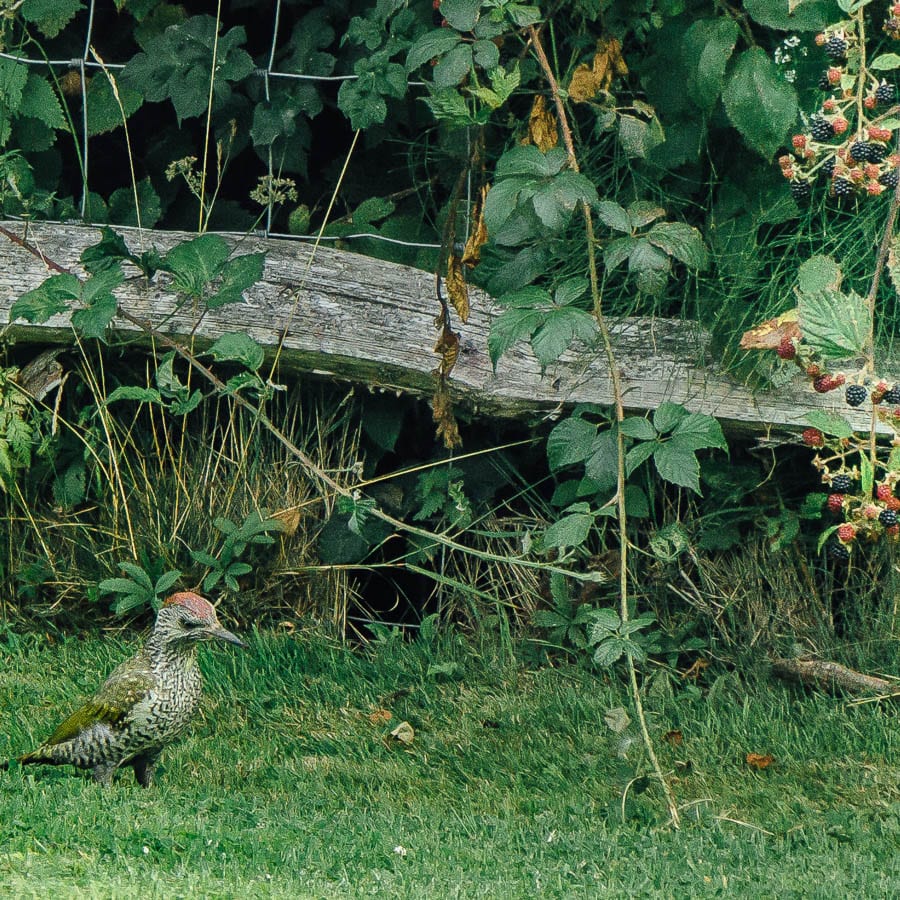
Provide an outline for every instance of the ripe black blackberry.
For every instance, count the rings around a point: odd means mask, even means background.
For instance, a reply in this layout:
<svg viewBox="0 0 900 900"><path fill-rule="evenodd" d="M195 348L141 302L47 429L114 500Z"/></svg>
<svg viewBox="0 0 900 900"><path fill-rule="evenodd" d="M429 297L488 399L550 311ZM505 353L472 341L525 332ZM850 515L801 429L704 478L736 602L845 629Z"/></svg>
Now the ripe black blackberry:
<svg viewBox="0 0 900 900"><path fill-rule="evenodd" d="M824 49L827 56L831 59L841 59L845 57L849 46L847 41L837 34L833 34L827 40L824 45Z"/></svg>
<svg viewBox="0 0 900 900"><path fill-rule="evenodd" d="M824 160L821 169L823 175L830 179L833 174L836 166L836 158L833 154Z"/></svg>
<svg viewBox="0 0 900 900"><path fill-rule="evenodd" d="M880 184L892 189L896 188L898 183L898 173L897 169L893 168L883 173L878 179Z"/></svg>
<svg viewBox="0 0 900 900"><path fill-rule="evenodd" d="M878 161L876 160L871 160L870 153L874 145L862 140L856 140L849 146L850 154L857 162Z"/></svg>
<svg viewBox="0 0 900 900"><path fill-rule="evenodd" d="M879 520L882 525L886 527L890 527L898 523L898 517L896 512L891 509L883 509L879 516Z"/></svg>
<svg viewBox="0 0 900 900"><path fill-rule="evenodd" d="M887 147L881 143L874 142L868 144L868 161L874 163L882 162L887 154Z"/></svg>
<svg viewBox="0 0 900 900"><path fill-rule="evenodd" d="M830 91L833 87L828 77L828 70L825 70L820 77L818 81L818 89L825 91Z"/></svg>
<svg viewBox="0 0 900 900"><path fill-rule="evenodd" d="M853 487L853 480L848 474L837 474L832 477L831 482L831 490L836 493L849 493Z"/></svg>
<svg viewBox="0 0 900 900"><path fill-rule="evenodd" d="M828 554L833 560L844 561L848 560L850 556L850 552L848 548L838 540L833 539L828 541Z"/></svg>
<svg viewBox="0 0 900 900"><path fill-rule="evenodd" d="M796 180L790 182L790 191L791 195L795 201L800 202L810 199L811 194L811 186L809 181L803 180Z"/></svg>
<svg viewBox="0 0 900 900"><path fill-rule="evenodd" d="M832 183L832 188L835 196L840 197L849 195L853 192L854 188L853 182L848 179L839 177L834 179Z"/></svg>
<svg viewBox="0 0 900 900"><path fill-rule="evenodd" d="M867 397L867 389L861 385L849 385L846 390L845 395L845 399L847 404L852 407L858 407Z"/></svg>
<svg viewBox="0 0 900 900"><path fill-rule="evenodd" d="M883 394L882 403L890 405L895 405L900 404L900 386L894 386Z"/></svg>
<svg viewBox="0 0 900 900"><path fill-rule="evenodd" d="M877 101L881 103L890 103L894 100L896 93L895 85L882 81L876 89L874 95Z"/></svg>
<svg viewBox="0 0 900 900"><path fill-rule="evenodd" d="M828 140L833 137L834 132L830 122L822 116L814 116L810 121L810 132L813 139L819 141L823 141Z"/></svg>

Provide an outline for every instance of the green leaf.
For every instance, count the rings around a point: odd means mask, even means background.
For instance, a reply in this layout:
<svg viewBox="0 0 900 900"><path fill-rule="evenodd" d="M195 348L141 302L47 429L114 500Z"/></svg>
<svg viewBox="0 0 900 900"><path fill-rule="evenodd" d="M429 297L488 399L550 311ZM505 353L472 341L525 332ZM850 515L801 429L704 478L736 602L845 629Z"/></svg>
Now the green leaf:
<svg viewBox="0 0 900 900"><path fill-rule="evenodd" d="M173 587L177 581L181 578L181 572L177 570L169 570L159 577L154 587L154 593L157 595L163 594Z"/></svg>
<svg viewBox="0 0 900 900"><path fill-rule="evenodd" d="M471 45L460 43L440 58L433 70L433 80L436 88L454 88L465 78L469 75L473 65L473 53Z"/></svg>
<svg viewBox="0 0 900 900"><path fill-rule="evenodd" d="M253 371L258 371L264 360L264 352L262 347L245 332L223 334L210 348L208 352L217 361L227 360L239 362Z"/></svg>
<svg viewBox="0 0 900 900"><path fill-rule="evenodd" d="M176 290L194 297L200 297L204 289L220 272L230 253L229 245L219 235L205 234L198 237L178 244L164 257L164 267L174 275L174 286Z"/></svg>
<svg viewBox="0 0 900 900"><path fill-rule="evenodd" d="M531 143L527 145L518 145L503 153L496 165L495 173L498 181L515 176L531 176L535 178L548 178L560 173L567 163L566 152L560 148L553 148L544 153Z"/></svg>
<svg viewBox="0 0 900 900"><path fill-rule="evenodd" d="M68 311L72 302L81 297L81 283L77 277L71 274L66 273L52 276L36 288L22 295L12 304L9 315L10 322L22 318L34 324L42 324L54 315Z"/></svg>
<svg viewBox="0 0 900 900"><path fill-rule="evenodd" d="M28 77L17 112L23 116L29 116L39 120L51 129L64 129L68 125L57 95L55 91L47 79L31 71Z"/></svg>
<svg viewBox="0 0 900 900"><path fill-rule="evenodd" d="M653 424L645 418L641 417L631 417L625 419L620 423L619 427L622 433L629 437L644 441L649 440L655 440L657 437L657 432Z"/></svg>
<svg viewBox="0 0 900 900"><path fill-rule="evenodd" d="M135 192L132 187L120 188L113 192L110 197L109 210L110 221L116 224L131 226L137 226L139 222L142 228L152 228L161 218L162 212L160 200L148 176L137 183L137 200L140 211L140 221L135 210Z"/></svg>
<svg viewBox="0 0 900 900"><path fill-rule="evenodd" d="M680 404L669 401L665 401L653 412L653 423L658 432L662 434L668 433L674 429L689 416L688 411Z"/></svg>
<svg viewBox="0 0 900 900"><path fill-rule="evenodd" d="M89 273L94 274L113 268L118 268L122 260L131 259L131 254L122 236L106 226L101 229L101 239L98 243L85 248L80 257L81 263Z"/></svg>
<svg viewBox="0 0 900 900"><path fill-rule="evenodd" d="M105 403L108 404L122 400L142 402L161 403L162 399L159 391L150 388L128 385L116 387L106 398Z"/></svg>
<svg viewBox="0 0 900 900"><path fill-rule="evenodd" d="M830 256L822 255L816 255L803 262L798 271L798 285L801 292L811 294L827 290L839 290L842 278L841 270L837 264Z"/></svg>
<svg viewBox="0 0 900 900"><path fill-rule="evenodd" d="M804 341L828 358L842 359L862 355L869 329L869 309L864 299L854 292L843 294L832 289L811 294L801 293L798 302L799 324Z"/></svg>
<svg viewBox="0 0 900 900"><path fill-rule="evenodd" d="M695 450L711 448L727 450L728 448L721 426L714 417L701 413L690 413L679 421L672 431L672 437L677 440L679 446Z"/></svg>
<svg viewBox="0 0 900 900"><path fill-rule="evenodd" d="M596 337L597 331L596 318L585 310L571 307L556 308L545 314L542 325L532 334L531 341L532 348L542 368L558 361L561 355L576 338L588 344Z"/></svg>
<svg viewBox="0 0 900 900"><path fill-rule="evenodd" d="M150 577L144 569L138 565L127 562L121 562L119 566L131 579L135 583L148 591L152 592L153 588L153 584Z"/></svg>
<svg viewBox="0 0 900 900"><path fill-rule="evenodd" d="M478 19L482 0L442 0L440 11L441 15L446 19L451 28L461 32L468 32L473 30Z"/></svg>
<svg viewBox="0 0 900 900"><path fill-rule="evenodd" d="M892 53L886 53L878 56L871 61L868 66L871 70L878 71L888 71L900 68L900 55Z"/></svg>
<svg viewBox="0 0 900 900"><path fill-rule="evenodd" d="M594 483L597 491L603 492L613 490L617 484L618 452L617 433L615 427L610 427L598 434L594 442L592 452L585 463L585 476Z"/></svg>
<svg viewBox="0 0 900 900"><path fill-rule="evenodd" d="M629 234L631 233L633 225L628 213L622 206L612 201L604 200L595 204L594 208L600 220L606 225L614 230Z"/></svg>
<svg viewBox="0 0 900 900"><path fill-rule="evenodd" d="M580 418L570 417L559 422L552 430L547 438L546 453L550 469L555 472L565 467L585 461L595 450L594 443L597 433L597 426Z"/></svg>
<svg viewBox="0 0 900 900"><path fill-rule="evenodd" d="M440 28L424 34L413 44L408 53L406 61L406 72L412 72L423 64L453 49L461 40L460 34L452 29Z"/></svg>
<svg viewBox="0 0 900 900"><path fill-rule="evenodd" d="M632 229L638 229L647 225L666 214L665 210L653 201L636 201L628 205L627 213Z"/></svg>
<svg viewBox="0 0 900 900"><path fill-rule="evenodd" d="M636 469L653 455L658 445L656 442L646 441L636 445L629 450L626 455L626 475L630 476Z"/></svg>
<svg viewBox="0 0 900 900"><path fill-rule="evenodd" d="M605 267L608 271L615 268L627 259L637 246L638 240L631 237L624 237L612 240L606 246L603 252L604 263Z"/></svg>
<svg viewBox="0 0 900 900"><path fill-rule="evenodd" d="M645 237L636 241L629 255L629 272L634 276L638 290L642 293L654 296L660 294L665 288L671 268L671 259L666 253L651 244Z"/></svg>
<svg viewBox="0 0 900 900"><path fill-rule="evenodd" d="M654 461L658 474L665 480L682 487L688 488L699 494L701 493L699 483L699 463L693 451L679 446L674 439L657 445L653 454Z"/></svg>
<svg viewBox="0 0 900 900"><path fill-rule="evenodd" d="M738 22L729 17L719 17L714 19L702 19L693 23L686 32L682 44L682 58L689 73L687 91L693 101L707 114L711 112L724 86L726 65L733 52L739 32Z"/></svg>
<svg viewBox="0 0 900 900"><path fill-rule="evenodd" d="M628 115L619 115L618 139L627 157L632 158L646 158L653 149L665 141L665 133L661 124L655 115L648 121L644 119Z"/></svg>
<svg viewBox="0 0 900 900"><path fill-rule="evenodd" d="M106 330L117 312L117 300L112 294L102 294L94 299L88 307L80 309L74 312L71 317L72 325L76 332L86 339L104 339Z"/></svg>
<svg viewBox="0 0 900 900"><path fill-rule="evenodd" d="M99 593L103 594L107 593L136 594L143 596L139 585L136 585L134 581L124 578L110 578L99 581L98 588Z"/></svg>
<svg viewBox="0 0 900 900"><path fill-rule="evenodd" d="M723 93L723 99L728 117L750 147L768 160L783 142L789 129L795 122L798 112L797 98L793 87L784 80L774 62L762 48L754 47L743 52L738 59Z"/></svg>
<svg viewBox="0 0 900 900"><path fill-rule="evenodd" d="M576 547L582 545L587 539L594 521L592 515L582 512L578 512L564 516L545 530L543 537L543 545L545 549L556 548ZM586 503L580 505L586 507Z"/></svg>
<svg viewBox="0 0 900 900"><path fill-rule="evenodd" d="M830 436L841 438L851 438L854 433L852 426L845 418L836 413L820 410L812 410L805 415L805 419L809 424Z"/></svg>
<svg viewBox="0 0 900 900"><path fill-rule="evenodd" d="M109 79L104 75L99 73L90 80L87 90L87 111L86 109L88 135L93 136L115 130L123 125L123 115L112 89ZM122 83L117 83L117 87L126 119L136 112L143 103L143 96L139 91Z"/></svg>
<svg viewBox="0 0 900 900"><path fill-rule="evenodd" d="M22 101L23 92L29 76L27 65L8 58L0 57L0 110L16 113Z"/></svg>
<svg viewBox="0 0 900 900"><path fill-rule="evenodd" d="M495 370L500 357L516 343L521 340L528 340L544 319L541 312L533 309L511 309L504 312L492 322L488 339L488 347L490 359Z"/></svg>
<svg viewBox="0 0 900 900"><path fill-rule="evenodd" d="M698 230L683 222L661 222L652 226L646 236L649 241L669 255L693 269L702 270L708 266L709 258L708 251Z"/></svg>
<svg viewBox="0 0 900 900"><path fill-rule="evenodd" d="M609 638L599 643L596 648L593 657L593 661L596 665L604 668L612 665L620 659L623 655L630 642L617 638Z"/></svg>
<svg viewBox="0 0 900 900"><path fill-rule="evenodd" d="M241 302L245 291L261 280L263 274L265 257L265 253L252 253L242 255L231 259L224 263L219 272L222 280L217 292L206 300L209 309L215 308L231 303Z"/></svg>
<svg viewBox="0 0 900 900"><path fill-rule="evenodd" d="M83 7L81 0L24 0L21 7L21 15L27 21L37 25L38 29L48 38L55 38Z"/></svg>
<svg viewBox="0 0 900 900"><path fill-rule="evenodd" d="M820 31L834 22L834 12L831 0L744 0L741 8L755 21L769 28L793 32L808 31Z"/></svg>

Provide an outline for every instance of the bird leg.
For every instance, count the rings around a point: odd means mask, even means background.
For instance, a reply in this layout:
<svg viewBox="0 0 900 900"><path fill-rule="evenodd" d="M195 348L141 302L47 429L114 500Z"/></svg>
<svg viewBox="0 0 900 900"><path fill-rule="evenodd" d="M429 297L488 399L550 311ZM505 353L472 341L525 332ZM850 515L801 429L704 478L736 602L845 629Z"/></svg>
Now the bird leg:
<svg viewBox="0 0 900 900"><path fill-rule="evenodd" d="M158 752L147 752L133 758L129 763L133 769L137 783L143 787L150 787L152 783L156 764L159 754Z"/></svg>
<svg viewBox="0 0 900 900"><path fill-rule="evenodd" d="M118 765L116 762L104 762L93 767L92 776L94 781L108 787L112 785L112 776Z"/></svg>

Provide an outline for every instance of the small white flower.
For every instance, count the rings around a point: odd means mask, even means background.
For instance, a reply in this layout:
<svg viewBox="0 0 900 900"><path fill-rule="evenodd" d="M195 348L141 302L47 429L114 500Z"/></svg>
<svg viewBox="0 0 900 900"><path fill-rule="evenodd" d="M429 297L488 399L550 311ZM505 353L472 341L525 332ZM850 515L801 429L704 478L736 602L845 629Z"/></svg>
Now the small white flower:
<svg viewBox="0 0 900 900"><path fill-rule="evenodd" d="M150 853L150 849L148 846L144 845L142 848L142 852L146 855Z"/></svg>
<svg viewBox="0 0 900 900"><path fill-rule="evenodd" d="M404 857L407 855L407 849L400 845L398 845L393 848L393 852L399 856Z"/></svg>

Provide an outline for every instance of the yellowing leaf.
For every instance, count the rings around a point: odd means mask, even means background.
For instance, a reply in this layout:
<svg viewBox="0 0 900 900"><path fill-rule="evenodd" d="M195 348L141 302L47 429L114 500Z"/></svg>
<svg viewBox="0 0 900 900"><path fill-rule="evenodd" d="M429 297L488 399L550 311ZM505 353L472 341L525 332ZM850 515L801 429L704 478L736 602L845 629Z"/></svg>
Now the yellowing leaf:
<svg viewBox="0 0 900 900"><path fill-rule="evenodd" d="M301 517L299 508L288 508L271 514L271 518L281 522L283 533L289 536L295 534L299 526Z"/></svg>
<svg viewBox="0 0 900 900"><path fill-rule="evenodd" d="M768 320L750 329L743 334L740 343L741 349L776 349L785 338L799 338L801 335L799 323L799 310L794 308L774 318Z"/></svg>
<svg viewBox="0 0 900 900"><path fill-rule="evenodd" d="M537 95L534 100L529 119L528 139L544 153L558 144L559 137L556 116L546 107L546 98L542 95Z"/></svg>
<svg viewBox="0 0 900 900"><path fill-rule="evenodd" d="M453 411L451 398L442 379L432 399L433 413L433 421L437 424L436 435L443 440L444 446L448 449L453 449L461 446L462 442L457 423Z"/></svg>
<svg viewBox="0 0 900 900"><path fill-rule="evenodd" d="M490 186L486 185L481 188L480 195L474 206L472 216L473 224L462 257L462 264L472 268L480 261L480 249L487 241L488 235L484 220L483 207Z"/></svg>
<svg viewBox="0 0 900 900"><path fill-rule="evenodd" d="M449 328L445 327L444 328L434 347L434 352L441 354L441 361L435 373L441 378L445 378L449 376L456 363L459 353L459 336Z"/></svg>
<svg viewBox="0 0 900 900"><path fill-rule="evenodd" d="M609 89L615 77L628 75L628 69L623 57L620 42L615 38L600 38L597 43L597 50L590 65L580 64L573 73L568 88L569 97L575 102L588 102L600 93Z"/></svg>
<svg viewBox="0 0 900 900"><path fill-rule="evenodd" d="M463 323L467 322L469 314L469 308L468 287L463 272L463 262L461 257L454 254L448 258L446 281L447 292L453 306Z"/></svg>
<svg viewBox="0 0 900 900"><path fill-rule="evenodd" d="M376 709L367 716L371 724L376 725L383 725L392 719L392 714L389 710L383 709Z"/></svg>

